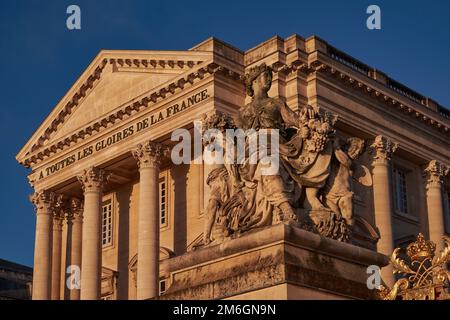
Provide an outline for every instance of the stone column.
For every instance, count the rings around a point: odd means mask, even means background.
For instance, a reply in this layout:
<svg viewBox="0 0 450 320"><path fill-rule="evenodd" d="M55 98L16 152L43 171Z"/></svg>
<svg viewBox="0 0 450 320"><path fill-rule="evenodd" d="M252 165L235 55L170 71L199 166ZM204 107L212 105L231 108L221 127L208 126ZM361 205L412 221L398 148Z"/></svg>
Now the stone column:
<svg viewBox="0 0 450 320"><path fill-rule="evenodd" d="M52 262L52 273L51 300L60 300L61 284L61 275L62 253L62 228L64 216L62 205L62 196L58 195L56 203L56 207L53 214L53 229Z"/></svg>
<svg viewBox="0 0 450 320"><path fill-rule="evenodd" d="M160 246L159 241L160 231L159 198L159 174L160 158L165 150L161 144L150 141L140 145L133 151L133 155L137 162L139 168L140 178L139 209L138 246L137 279L137 299L146 299L159 296L159 250Z"/></svg>
<svg viewBox="0 0 450 320"><path fill-rule="evenodd" d="M55 194L42 189L42 191L34 193L30 198L35 207L37 217L36 222L35 250L34 255L33 281L32 300L49 300L51 297L51 285L52 263L52 223L55 200Z"/></svg>
<svg viewBox="0 0 450 320"><path fill-rule="evenodd" d="M75 276L74 281L69 289L69 300L80 300L80 281L76 278L80 276L79 270L81 270L82 252L82 235L83 213L83 204L80 200L76 198L72 198L70 202L70 215L67 217L68 221L71 225L71 232L70 253L69 259L72 273Z"/></svg>
<svg viewBox="0 0 450 320"><path fill-rule="evenodd" d="M393 208L391 178L391 157L393 152L397 149L398 145L382 135L378 135L371 147L374 154L373 165L373 191L374 199L375 221L380 233L380 238L377 244L377 251L390 257L394 250L393 227L393 223L392 219L393 213ZM394 282L393 270L391 264L382 269L382 277L388 286L392 286Z"/></svg>
<svg viewBox="0 0 450 320"><path fill-rule="evenodd" d="M83 172L78 178L83 187L84 195L84 208L82 234L81 288L81 293L80 298L83 300L95 300L100 298L101 288L102 249L101 240L101 207L103 188L105 184L109 181L110 174L104 170L96 167L90 167Z"/></svg>
<svg viewBox="0 0 450 320"><path fill-rule="evenodd" d="M445 233L444 205L442 196L443 192L442 187L444 177L448 174L449 168L443 164L435 160L431 160L425 170L426 186L426 195L430 240L436 244L436 252L439 253L444 247L444 242L443 237Z"/></svg>

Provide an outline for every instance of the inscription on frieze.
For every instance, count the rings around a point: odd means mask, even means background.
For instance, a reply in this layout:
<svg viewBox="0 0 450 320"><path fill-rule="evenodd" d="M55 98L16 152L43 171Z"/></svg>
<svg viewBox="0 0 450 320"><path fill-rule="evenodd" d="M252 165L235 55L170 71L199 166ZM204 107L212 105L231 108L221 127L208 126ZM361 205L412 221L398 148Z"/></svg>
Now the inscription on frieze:
<svg viewBox="0 0 450 320"><path fill-rule="evenodd" d="M77 162L91 156L96 153L106 149L142 131L146 130L155 125L209 98L209 95L207 89L205 89L177 103L173 104L162 110L150 115L144 119L132 123L127 127L115 132L100 140L95 142L88 146L78 150L61 160L46 167L39 172L38 179L42 179L54 174L67 167L72 165Z"/></svg>

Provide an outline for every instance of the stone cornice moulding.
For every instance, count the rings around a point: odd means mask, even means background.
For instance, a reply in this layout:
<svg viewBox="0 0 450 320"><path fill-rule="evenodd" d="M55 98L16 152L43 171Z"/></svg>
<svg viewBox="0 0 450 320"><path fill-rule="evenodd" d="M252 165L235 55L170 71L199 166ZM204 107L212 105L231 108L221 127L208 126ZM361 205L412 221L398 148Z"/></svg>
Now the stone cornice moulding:
<svg viewBox="0 0 450 320"><path fill-rule="evenodd" d="M28 167L73 145L80 139L93 134L113 124L116 119L127 117L145 107L151 102L155 103L160 98L165 98L167 94L173 94L177 88L183 89L185 84L192 84L198 78L202 79L207 74L220 73L231 78L243 81L243 75L212 62L206 66L200 61L207 59L215 61L214 55L210 52L194 51L161 51L159 55L156 51L109 51L102 51L94 60L65 96L19 153L16 158L23 166ZM141 69L145 72L165 68L187 72L188 68L197 69L196 73L182 74L169 84L166 83L150 94L144 94L142 100L140 97L133 99L131 104L124 104L120 110L113 113L75 133L69 135L42 150L37 150L46 141L51 138L50 133L54 132L74 110L76 105L94 86L94 82L100 79L103 70L108 62L116 69L127 70ZM407 106L403 100L409 97L394 98L384 91L393 91L389 87L378 89L362 80L358 80L358 76L353 76L344 71L338 70L334 66L337 62L321 54L309 53L309 62L303 61L299 55L288 64L277 61L270 64L277 75L287 76L295 73L307 75L318 72L337 78L354 89L358 89L371 97L403 112L448 135L450 126L445 123L445 119L438 119L432 114L433 110L426 110L427 114L415 107L412 100ZM367 82L376 81L371 78L367 78ZM57 109L66 103L62 110ZM347 67L342 64L343 70ZM38 143L30 145L33 141ZM180 59L185 56L185 60Z"/></svg>
<svg viewBox="0 0 450 320"><path fill-rule="evenodd" d="M389 107L394 108L413 117L418 120L447 135L450 135L450 125L446 124L444 119L437 119L439 116L437 112L435 115L426 114L417 108L413 106L413 102L406 104L400 101L403 98L408 100L408 97L397 98L382 92L373 86L358 80L354 77L340 70L338 70L333 66L326 62L316 60L309 65L309 70L315 70L311 72L320 72L342 81L346 85L354 89L359 90L373 98L385 103ZM386 86L385 91L391 91L393 90L387 87ZM435 113L432 109L426 111ZM383 85L380 82L379 85ZM423 106L421 107L425 108L427 107Z"/></svg>
<svg viewBox="0 0 450 320"><path fill-rule="evenodd" d="M183 89L186 83L192 85L196 79L201 79L207 74L212 74L219 73L236 80L243 81L244 76L217 64L211 61L208 65L204 66L198 64L199 69L188 74L183 74L169 84L164 84L152 93L143 95L143 98L140 97L133 100L140 100L130 104L125 104L118 110L98 121L75 133L65 137L38 153L30 156L25 161L21 162L24 166L29 167L33 164L41 161L74 144L80 139L90 136L113 124L117 119L121 120L137 112L143 107L147 107L150 102L156 103L159 98L165 98L167 94L173 94L177 88ZM310 64L305 63L298 59L292 62L288 65L278 62L276 62L271 65L275 73L287 76L292 73L299 72L306 75L316 72L325 72L343 81L354 88L360 89L375 98L379 98L387 104L392 106L396 106L409 114L413 113L413 108L405 105L394 98L385 95L376 89L364 83L353 78L347 74L337 70L333 67L317 60ZM414 111L415 116L427 124L433 126L437 129L446 133L449 133L449 127L441 123L418 111ZM114 59L109 59L111 64L121 64L131 66L139 62L126 59L119 62Z"/></svg>
<svg viewBox="0 0 450 320"><path fill-rule="evenodd" d="M412 117L420 121L442 133L450 135L450 122L444 118L437 112L423 105L418 103L410 98L397 92L386 85L381 89L377 89L376 85L384 86L382 83L368 76L363 80L358 80L357 78L364 75L360 74L353 76L347 72L336 69L337 64L344 69L349 67L342 63L332 59L328 55L315 51L308 54L308 64L298 57L287 65L280 60L269 64L273 68L274 72L286 76L295 72L307 75L317 72L321 72L324 74L330 75L334 78L343 81L346 85L359 90L373 98L377 99L390 107L394 107ZM246 66L246 69L271 58L276 52L272 52L269 56L263 57ZM263 43L277 40L278 41L282 38L274 37ZM375 86L365 82L377 82ZM277 52L280 54L288 54L283 52ZM419 109L427 109L424 111Z"/></svg>
<svg viewBox="0 0 450 320"><path fill-rule="evenodd" d="M81 172L86 168L92 166L102 166L112 159L110 152L99 152L96 157L86 157L77 162L74 166L62 168L57 174L53 174L40 178L40 174L45 167L56 163L63 159L75 151L95 143L102 139L104 136L126 127L130 124L148 117L150 113L141 113L129 119L125 122L118 124L118 127L109 127L107 132L83 141L80 145L76 146L76 149L71 148L67 150L63 151L54 158L49 158L39 163L28 176L29 185L36 189L45 188L54 188L62 182L67 182L74 177L74 172ZM129 154L130 156L133 149L140 143L144 143L149 139L160 142L162 137L166 137L170 133L172 129L163 123L156 123L151 131L141 131L140 134L133 135L129 140L122 140L115 145L121 150L121 155ZM181 128L188 124L193 128L194 124L193 121L201 118L204 112L211 109L213 103L212 99L201 101L198 105L197 111L191 114L188 113L184 114L180 113L173 116L172 121L173 127ZM212 83L211 79L206 82L202 82L200 87L196 87L187 93L183 93L183 96L188 96L192 93L205 88ZM160 108L164 109L164 106L170 105L174 101L178 101L179 96L170 101L164 100L157 104L156 112L159 112ZM211 106L205 109L204 104Z"/></svg>
<svg viewBox="0 0 450 320"><path fill-rule="evenodd" d="M445 124L446 119L437 119L438 114L434 115L426 114L417 108L413 106L414 102L406 104L400 100L409 98L407 97L403 97L399 99L383 93L376 88L368 84L358 80L354 77L342 71L338 70L328 62L324 62L317 58L317 59L308 64L299 59L295 60L289 64L285 64L280 62L276 62L271 65L275 73L281 74L287 76L295 72L299 72L306 75L316 72L321 72L330 75L334 78L343 81L346 85L359 90L373 98L385 103L387 105L391 107L395 107L399 110L417 119L439 131L448 135L450 134L450 125ZM385 87L388 92L393 90L387 87ZM376 80L368 78L371 82ZM428 112L436 112L430 109ZM377 82L377 84L382 85L382 84Z"/></svg>
<svg viewBox="0 0 450 320"><path fill-rule="evenodd" d="M102 50L93 60L51 112L16 156L16 159L22 164L25 158L42 146L44 142L50 139L50 135L71 115L78 104L92 89L95 83L99 80L104 69L108 62L113 63L119 60L123 62L124 66L143 66L147 65L152 66L156 63L159 67L178 68L181 66L191 68L204 61L211 58L211 54L203 52L171 51L138 51ZM183 69L178 70L183 71Z"/></svg>
<svg viewBox="0 0 450 320"><path fill-rule="evenodd" d="M345 110L346 115L338 118L337 124L341 123L346 126L349 126L363 133L368 136L375 136L379 134L392 137L398 143L402 150L411 154L418 156L418 162L423 162L436 157L444 161L448 158L447 152L439 152L428 145L423 145L423 148L420 148L420 154L418 154L417 141L409 135L407 135L389 127L385 127L381 130L378 122L371 119L356 117L359 113L348 113L352 110ZM325 98L321 97L321 104L325 103L324 108L329 108L331 111L336 113L342 110L340 105L333 102ZM430 138L436 143L437 136L434 135ZM422 130L425 132L424 128L415 127L413 130ZM432 132L437 134L440 132L434 131L428 131L428 133ZM391 115L390 116L395 117L395 115ZM443 141L447 141L444 138Z"/></svg>
<svg viewBox="0 0 450 320"><path fill-rule="evenodd" d="M164 84L151 91L133 99L131 103L126 103L108 115L98 120L75 133L70 134L44 149L29 156L24 160L19 162L27 168L70 147L76 143L80 139L92 136L109 127L119 120L125 119L145 108L150 107L168 96L176 93L176 89L184 89L185 86L193 85L198 79L202 79L206 76L216 74L220 74L238 81L242 81L243 77L237 73L210 61L198 65L192 72L182 74L169 83Z"/></svg>

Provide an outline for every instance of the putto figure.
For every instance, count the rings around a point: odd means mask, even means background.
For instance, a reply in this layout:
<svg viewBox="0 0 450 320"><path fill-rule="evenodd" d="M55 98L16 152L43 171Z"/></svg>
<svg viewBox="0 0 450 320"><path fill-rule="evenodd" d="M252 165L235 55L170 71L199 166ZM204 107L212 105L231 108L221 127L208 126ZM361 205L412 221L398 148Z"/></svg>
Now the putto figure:
<svg viewBox="0 0 450 320"><path fill-rule="evenodd" d="M272 69L264 64L251 68L246 77L246 92L252 99L250 103L241 107L234 121L227 115L216 113L205 120L206 127L210 130L214 123L221 124L219 131L239 129L245 132L244 161L224 164L222 168L215 169L207 179L212 190L208 210L208 218L205 225L204 244L220 241L225 236L233 237L252 229L263 227L278 223L294 224L314 232L343 241L348 240L348 226L352 226L352 193L350 189L351 163L363 150L364 140L354 138L343 150L337 141L334 128L337 116L307 105L298 112L291 110L281 99L268 97L268 93L272 82ZM279 165L269 174L263 174L270 162L271 152L278 152ZM256 148L251 144L254 133L265 132L268 136L262 144L259 140ZM271 142L275 134L277 139L277 148L272 148ZM229 145L220 143L226 153L230 153ZM252 157L258 154L268 158Z"/></svg>
<svg viewBox="0 0 450 320"><path fill-rule="evenodd" d="M230 191L231 189L229 176L227 170L223 167L217 168L211 171L207 178L206 182L211 189L211 195L209 199L208 204L206 211L206 220L203 241L204 244L209 244L212 240L211 236L213 226L223 224L221 220L225 218L222 213L223 206L229 198ZM224 234L215 234L215 238L223 238Z"/></svg>
<svg viewBox="0 0 450 320"><path fill-rule="evenodd" d="M334 213L343 217L349 226L353 226L353 193L351 190L351 182L353 174L353 161L363 152L365 144L363 139L355 138L349 138L345 146L341 146L341 141L337 139L334 140L334 147L333 160L331 163L331 172L323 192L327 207L331 209Z"/></svg>

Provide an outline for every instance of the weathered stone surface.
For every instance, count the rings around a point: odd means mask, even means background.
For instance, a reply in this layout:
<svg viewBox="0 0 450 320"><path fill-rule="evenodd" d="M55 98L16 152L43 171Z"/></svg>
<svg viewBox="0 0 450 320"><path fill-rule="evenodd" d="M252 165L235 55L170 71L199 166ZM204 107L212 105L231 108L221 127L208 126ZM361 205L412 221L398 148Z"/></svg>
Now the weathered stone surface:
<svg viewBox="0 0 450 320"><path fill-rule="evenodd" d="M366 249L327 238L284 224L280 224L261 230L252 232L221 244L204 248L164 261L160 267L170 275L171 283L169 290L160 299L222 299L237 296L251 291L255 291L287 284L298 289L306 288L336 297L367 299L372 297L372 291L366 287L367 276L366 269L368 265L385 266L388 261L385 256ZM295 289L295 293L286 296L290 299L309 299L314 297L313 293ZM271 299L283 299L283 293L288 292L286 286Z"/></svg>

